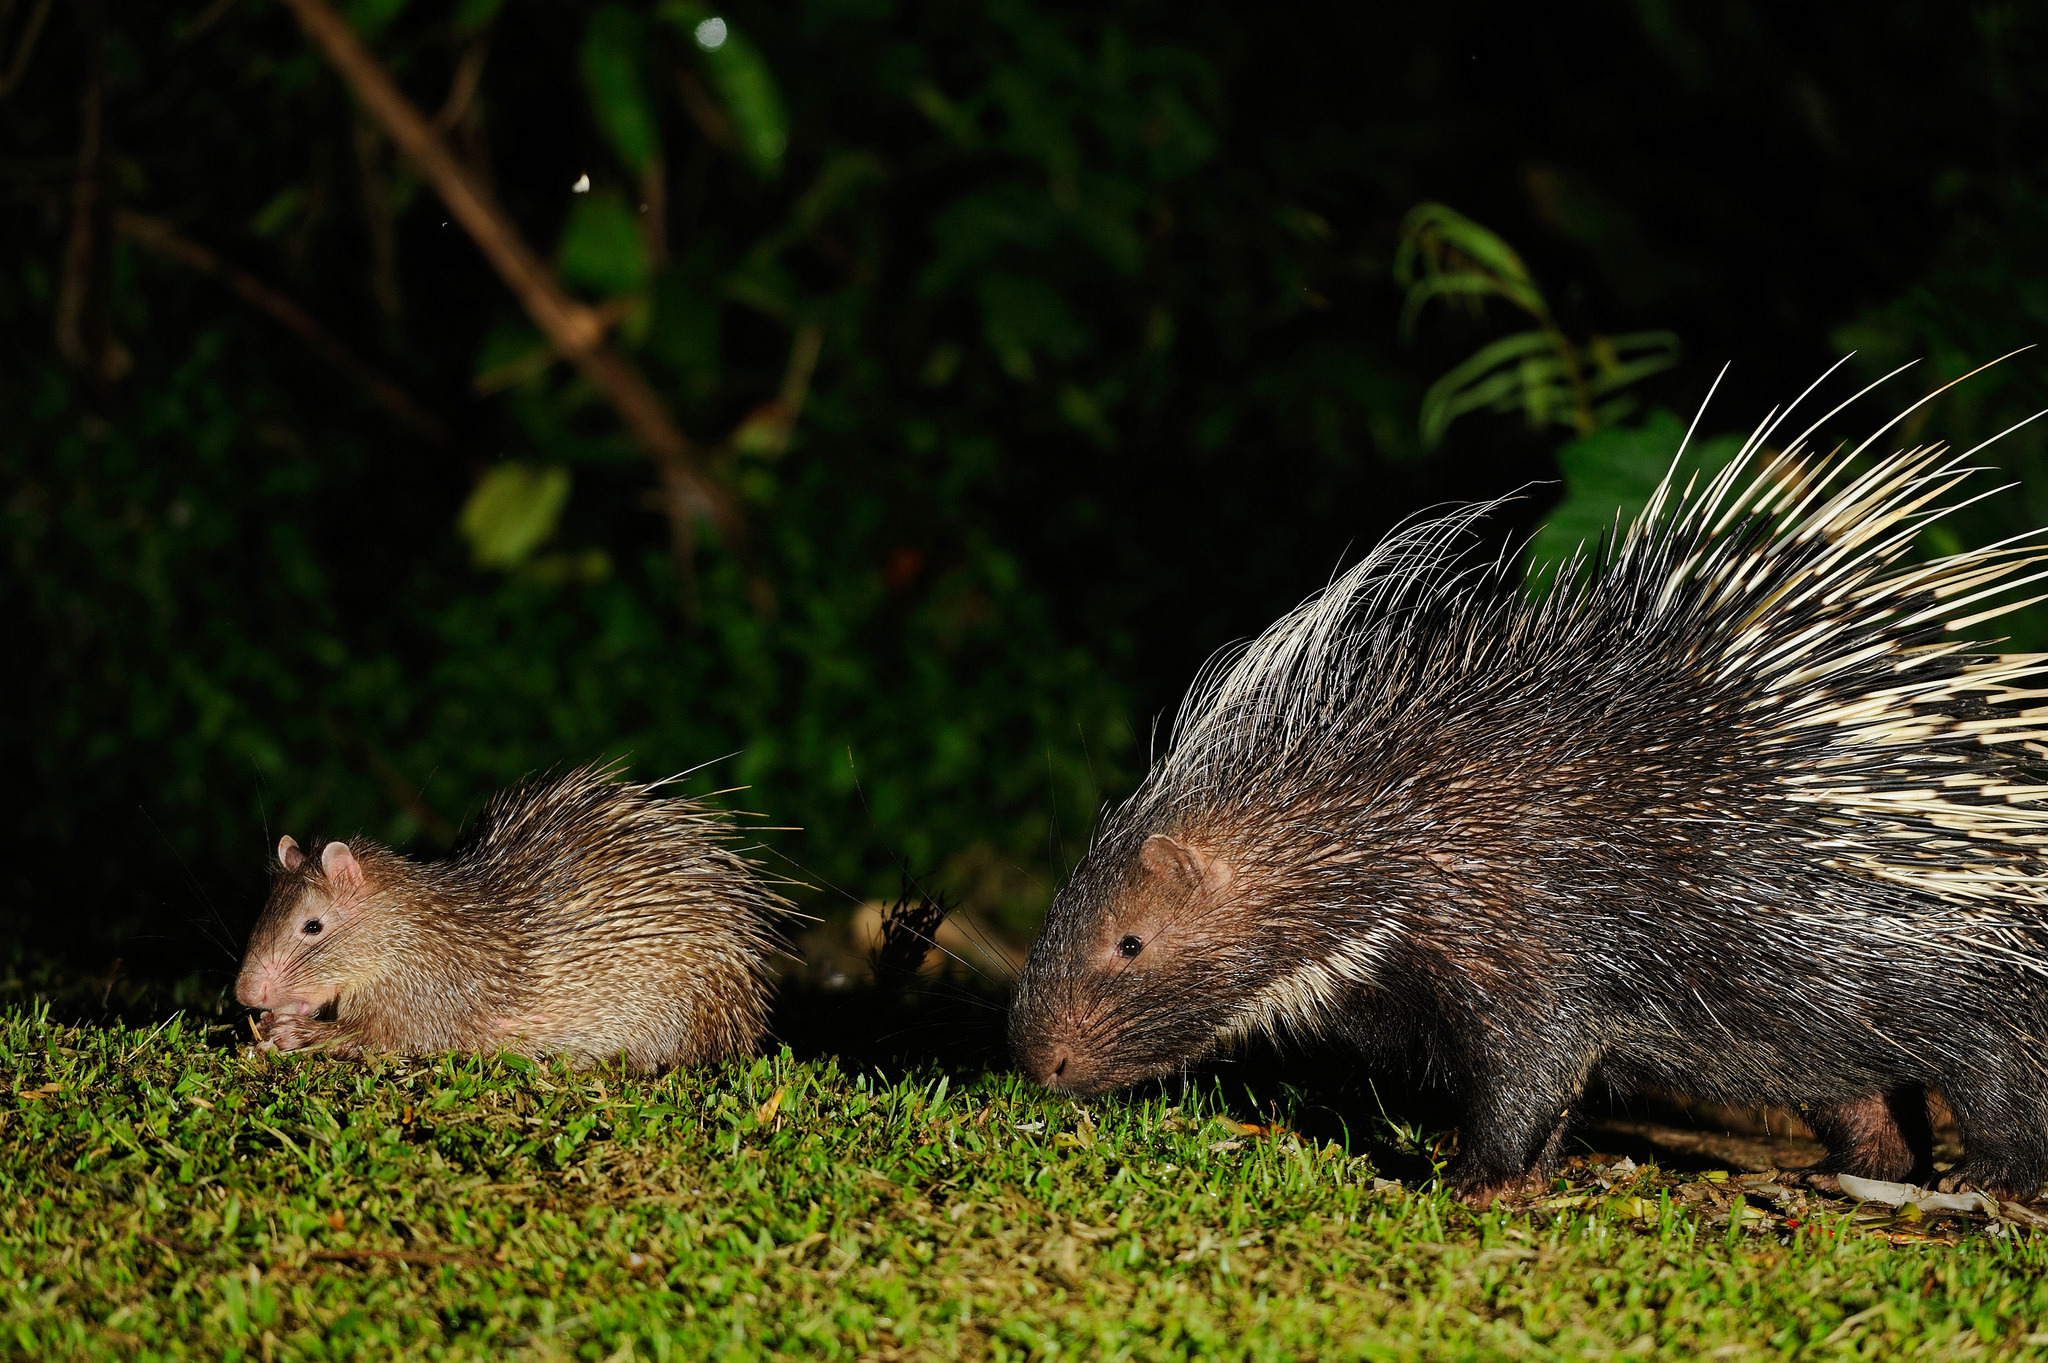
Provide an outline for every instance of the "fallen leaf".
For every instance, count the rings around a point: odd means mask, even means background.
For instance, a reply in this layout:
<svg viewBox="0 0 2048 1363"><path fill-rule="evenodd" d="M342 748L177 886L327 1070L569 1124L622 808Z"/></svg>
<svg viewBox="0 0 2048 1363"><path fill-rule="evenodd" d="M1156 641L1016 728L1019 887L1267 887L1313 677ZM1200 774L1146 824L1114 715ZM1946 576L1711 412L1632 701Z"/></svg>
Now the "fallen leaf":
<svg viewBox="0 0 2048 1363"><path fill-rule="evenodd" d="M1261 1137L1275 1137L1288 1134L1289 1129L1278 1123L1265 1124L1253 1123L1243 1123L1227 1118L1219 1118L1219 1124L1239 1134Z"/></svg>
<svg viewBox="0 0 2048 1363"><path fill-rule="evenodd" d="M765 1124L775 1119L787 1092L787 1087L777 1089L765 1102L760 1105L755 1114L758 1123Z"/></svg>
<svg viewBox="0 0 2048 1363"><path fill-rule="evenodd" d="M1615 1196L1607 1199L1605 1205L1610 1215L1618 1218L1643 1222L1655 1220L1659 1213L1659 1203L1654 1200L1636 1196Z"/></svg>

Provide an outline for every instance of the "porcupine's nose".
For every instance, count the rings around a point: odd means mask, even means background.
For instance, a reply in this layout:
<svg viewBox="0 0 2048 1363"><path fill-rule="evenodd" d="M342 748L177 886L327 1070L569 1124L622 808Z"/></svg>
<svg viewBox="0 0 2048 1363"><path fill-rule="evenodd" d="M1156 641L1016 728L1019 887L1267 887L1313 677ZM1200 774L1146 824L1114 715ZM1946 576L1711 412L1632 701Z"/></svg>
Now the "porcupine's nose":
<svg viewBox="0 0 2048 1363"><path fill-rule="evenodd" d="M1032 1079L1042 1086L1062 1093L1084 1093L1092 1090L1090 1068L1083 1057L1068 1047L1055 1045L1047 1048L1032 1058L1025 1068Z"/></svg>
<svg viewBox="0 0 2048 1363"><path fill-rule="evenodd" d="M1059 1087L1071 1066L1071 1052L1066 1046L1039 1041L1014 1045L1013 1051L1018 1067L1033 1082L1045 1087Z"/></svg>
<svg viewBox="0 0 2048 1363"><path fill-rule="evenodd" d="M237 979L236 998L245 1007L268 1009L271 1003L272 984L267 972L245 972Z"/></svg>

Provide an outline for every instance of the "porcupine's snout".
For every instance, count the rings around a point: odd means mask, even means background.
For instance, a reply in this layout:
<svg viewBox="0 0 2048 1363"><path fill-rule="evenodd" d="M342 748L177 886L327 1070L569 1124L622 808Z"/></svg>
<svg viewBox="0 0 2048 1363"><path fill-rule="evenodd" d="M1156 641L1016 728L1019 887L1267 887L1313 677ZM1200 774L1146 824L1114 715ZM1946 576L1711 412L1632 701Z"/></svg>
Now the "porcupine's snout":
<svg viewBox="0 0 2048 1363"><path fill-rule="evenodd" d="M268 1010L271 1006L271 996L276 987L270 971L245 964L238 978L235 992L238 1002L247 1007Z"/></svg>
<svg viewBox="0 0 2048 1363"><path fill-rule="evenodd" d="M1013 1046L1019 1068L1034 1082L1058 1092L1079 1096L1087 1096L1101 1091L1109 1085L1099 1081L1099 1067L1091 1065L1078 1048L1052 1040Z"/></svg>
<svg viewBox="0 0 2048 1363"><path fill-rule="evenodd" d="M274 961L252 959L244 963L236 984L236 999L245 1007L273 1013L288 1013L313 1016L332 1001L317 996L315 992L303 986L295 987L286 969Z"/></svg>
<svg viewBox="0 0 2048 1363"><path fill-rule="evenodd" d="M1140 1083L1180 1064L1188 1048L1203 1045L1178 1031L1163 1039L1141 1023L1163 999L1147 980L1119 973L1060 967L1063 963L1041 959L1030 963L1012 1006L1009 1029L1010 1051L1019 1070L1037 1084L1062 1095L1087 1098ZM1213 1029L1198 1000L1180 998L1177 1010L1195 1017L1194 1025L1208 1031Z"/></svg>
<svg viewBox="0 0 2048 1363"><path fill-rule="evenodd" d="M1027 969L1026 979L1012 1006L1009 1029L1010 1050L1019 1069L1034 1082L1055 1091L1075 1096L1088 1096L1114 1086L1105 1065L1074 1024L1073 990L1060 988L1062 981L1043 969L1034 972Z"/></svg>

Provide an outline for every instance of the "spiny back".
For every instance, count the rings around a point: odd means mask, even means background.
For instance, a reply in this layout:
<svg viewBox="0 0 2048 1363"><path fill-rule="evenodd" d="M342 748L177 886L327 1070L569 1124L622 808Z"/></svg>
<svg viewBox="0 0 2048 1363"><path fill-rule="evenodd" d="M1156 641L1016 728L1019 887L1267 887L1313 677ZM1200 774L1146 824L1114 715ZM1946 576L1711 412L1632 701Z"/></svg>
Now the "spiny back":
<svg viewBox="0 0 2048 1363"><path fill-rule="evenodd" d="M2010 950L2000 927L2037 924L2048 898L2040 852L2048 838L2048 692L2029 687L2043 655L1985 655L1985 644L1954 641L2020 605L2012 591L2045 575L2041 534L1921 563L1906 558L1919 531L1960 504L1951 495L1974 470L1938 445L1864 462L1868 444L1814 460L1796 439L1782 454L1764 454L1770 422L1705 486L1663 484L1642 514L1593 552L1559 566L1551 590L1532 598L1504 561L1469 563L1470 529L1493 505L1472 506L1396 533L1323 592L1205 671L1182 708L1168 752L1110 829L1206 828L1279 867L1342 845L1337 829L1370 825L1379 836L1470 821L1501 830L1520 805L1584 802L1590 829L1603 801L1650 816L1665 849L1762 832L1776 851L1904 890L1970 907L1980 929L1956 948ZM1620 853L1646 846L1641 830L1612 826L1603 833Z"/></svg>
<svg viewBox="0 0 2048 1363"><path fill-rule="evenodd" d="M730 815L714 808L655 793L656 787L619 781L616 766L585 766L556 779L542 779L496 796L448 863L453 881L473 883L479 896L514 908L536 950L546 955L550 936L569 936L579 955L608 939L642 941L664 936L697 938L729 955L759 962L780 945L776 926L788 909L731 845L735 831ZM694 903L725 906L715 919L716 937L706 937L704 920L678 916L676 908Z"/></svg>

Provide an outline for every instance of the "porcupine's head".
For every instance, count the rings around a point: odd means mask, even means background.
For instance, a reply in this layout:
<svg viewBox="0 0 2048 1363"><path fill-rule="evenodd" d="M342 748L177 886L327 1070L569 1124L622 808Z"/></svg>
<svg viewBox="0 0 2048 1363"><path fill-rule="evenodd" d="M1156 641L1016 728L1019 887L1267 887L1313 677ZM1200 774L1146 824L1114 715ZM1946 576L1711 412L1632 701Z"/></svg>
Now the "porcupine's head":
<svg viewBox="0 0 2048 1363"><path fill-rule="evenodd" d="M1137 831L1098 845L1054 904L1013 1003L1009 1032L1017 1061L1032 1079L1059 1090L1084 1095L1127 1085L1168 1070L1209 1048L1231 1013L1237 984L1254 969L1256 924L1245 916L1240 879L1230 852L1200 837Z"/></svg>
<svg viewBox="0 0 2048 1363"><path fill-rule="evenodd" d="M1197 1060L1235 1037L1329 1026L1355 991L1372 986L1399 931L1396 908L1406 897L1401 849L1375 845L1416 802L1402 790L1419 771L1402 742L1413 679L1391 675L1375 659L1416 657L1411 639L1438 598L1462 604L1499 600L1500 575L1458 587L1459 548L1489 504L1463 509L1392 535L1342 578L1239 650L1220 655L1189 691L1167 752L1131 800L1109 816L1093 847L1051 908L1013 999L1009 1030L1013 1055L1030 1078L1082 1096L1141 1082Z"/></svg>
<svg viewBox="0 0 2048 1363"><path fill-rule="evenodd" d="M407 870L402 859L380 848L330 840L311 857L288 835L279 841L273 890L251 934L236 984L236 998L245 1006L277 1014L332 1017L344 994L376 980L389 965L390 881Z"/></svg>

